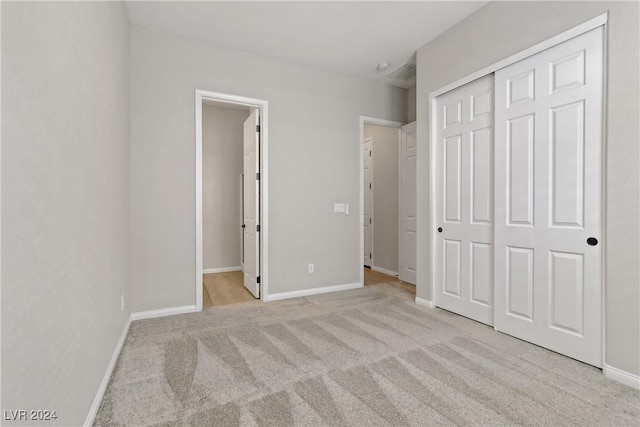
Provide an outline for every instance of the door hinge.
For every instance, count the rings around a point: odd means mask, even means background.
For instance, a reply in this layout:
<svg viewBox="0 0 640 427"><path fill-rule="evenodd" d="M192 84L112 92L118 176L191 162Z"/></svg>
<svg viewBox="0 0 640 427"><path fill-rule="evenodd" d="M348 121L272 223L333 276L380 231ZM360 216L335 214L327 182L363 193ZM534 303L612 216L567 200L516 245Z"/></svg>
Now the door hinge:
<svg viewBox="0 0 640 427"><path fill-rule="evenodd" d="M259 223L256 227L256 231L259 232L260 232L260 227Z"/></svg>
<svg viewBox="0 0 640 427"><path fill-rule="evenodd" d="M257 276L256 281L259 285L260 283L260 276Z"/></svg>
<svg viewBox="0 0 640 427"><path fill-rule="evenodd" d="M256 125L256 132L260 133L259 132L261 131L260 126L261 125Z"/></svg>
<svg viewBox="0 0 640 427"><path fill-rule="evenodd" d="M370 252L369 256L370 260L372 258L372 254Z"/></svg>
<svg viewBox="0 0 640 427"><path fill-rule="evenodd" d="M260 180L260 173L258 173L260 172L256 173L256 180Z"/></svg>
<svg viewBox="0 0 640 427"><path fill-rule="evenodd" d="M370 217L369 219L370 225L372 223L372 219Z"/></svg>
<svg viewBox="0 0 640 427"><path fill-rule="evenodd" d="M370 149L369 154L370 158L371 157L371 153L372 153Z"/></svg>
<svg viewBox="0 0 640 427"><path fill-rule="evenodd" d="M369 186L370 190L372 188L372 184L370 182Z"/></svg>

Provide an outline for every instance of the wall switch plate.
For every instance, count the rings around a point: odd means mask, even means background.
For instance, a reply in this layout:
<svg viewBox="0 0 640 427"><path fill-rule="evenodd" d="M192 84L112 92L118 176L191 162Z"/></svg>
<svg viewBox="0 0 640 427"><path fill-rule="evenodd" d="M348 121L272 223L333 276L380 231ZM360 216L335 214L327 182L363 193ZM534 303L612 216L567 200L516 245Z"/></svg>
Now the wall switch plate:
<svg viewBox="0 0 640 427"><path fill-rule="evenodd" d="M308 273L313 274L314 272L314 264L308 264Z"/></svg>
<svg viewBox="0 0 640 427"><path fill-rule="evenodd" d="M345 211L345 204L343 203L335 203L334 206L334 213L344 213Z"/></svg>

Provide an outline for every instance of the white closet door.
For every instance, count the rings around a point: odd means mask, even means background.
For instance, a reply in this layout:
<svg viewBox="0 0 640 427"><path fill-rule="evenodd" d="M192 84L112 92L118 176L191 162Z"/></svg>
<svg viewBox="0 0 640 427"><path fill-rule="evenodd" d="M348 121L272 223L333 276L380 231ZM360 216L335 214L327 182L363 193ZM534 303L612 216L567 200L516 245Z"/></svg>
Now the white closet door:
<svg viewBox="0 0 640 427"><path fill-rule="evenodd" d="M399 233L399 279L412 284L416 284L417 219L416 212L417 183L416 166L417 152L416 121L402 127L399 172L400 170Z"/></svg>
<svg viewBox="0 0 640 427"><path fill-rule="evenodd" d="M603 28L601 27L496 72L495 229L495 325L496 329L596 366L601 366L601 281L602 245L595 242L602 239L602 207L601 194L602 178Z"/></svg>
<svg viewBox="0 0 640 427"><path fill-rule="evenodd" d="M487 324L493 325L493 171L492 167L493 147L493 75L489 75L437 97L436 128L436 220L435 247L436 305L440 307Z"/></svg>

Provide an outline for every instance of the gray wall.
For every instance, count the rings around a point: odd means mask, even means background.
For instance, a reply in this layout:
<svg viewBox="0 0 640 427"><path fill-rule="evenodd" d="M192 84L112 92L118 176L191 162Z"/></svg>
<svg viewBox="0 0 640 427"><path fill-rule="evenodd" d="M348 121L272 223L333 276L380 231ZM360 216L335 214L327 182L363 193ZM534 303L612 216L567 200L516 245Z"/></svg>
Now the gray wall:
<svg viewBox="0 0 640 427"><path fill-rule="evenodd" d="M46 425L83 425L129 314L130 265L129 232L129 176L128 18L123 3L2 3L2 201L2 409L55 409L59 419ZM122 293L127 303L123 312L119 306Z"/></svg>
<svg viewBox="0 0 640 427"><path fill-rule="evenodd" d="M243 123L249 115L249 109L244 110L205 105L203 110L203 265L205 269L241 266L241 226L242 222L241 201L241 175L243 171Z"/></svg>
<svg viewBox="0 0 640 427"><path fill-rule="evenodd" d="M640 189L639 162L640 158L639 101L639 59L640 45L639 22L639 4L635 2L492 2L418 50L417 102L418 164L418 272L417 296L432 301L430 282L431 269L429 243L432 236L429 202L430 190L429 180L428 121L429 115L428 96L430 92L579 24L609 10L608 41L608 103L606 145L606 227L604 236L606 265L605 292L606 355L605 363L633 374L640 374L640 233Z"/></svg>
<svg viewBox="0 0 640 427"><path fill-rule="evenodd" d="M364 125L364 137L373 137L372 151L373 163L373 219L374 223L373 232L373 256L374 266L386 269L397 273L398 269L398 166L399 132L397 128L366 124Z"/></svg>
<svg viewBox="0 0 640 427"><path fill-rule="evenodd" d="M134 312L195 304L195 161L194 90L201 89L269 100L269 241L269 293L275 293L358 282L361 271L359 199L359 115L406 121L406 90L282 62L133 26L131 30L131 56L132 303ZM334 202L350 203L353 215L333 214ZM307 274L307 263L315 263L315 274Z"/></svg>
<svg viewBox="0 0 640 427"><path fill-rule="evenodd" d="M408 101L407 110L407 121L412 122L416 120L416 86L408 89L407 96L407 103Z"/></svg>

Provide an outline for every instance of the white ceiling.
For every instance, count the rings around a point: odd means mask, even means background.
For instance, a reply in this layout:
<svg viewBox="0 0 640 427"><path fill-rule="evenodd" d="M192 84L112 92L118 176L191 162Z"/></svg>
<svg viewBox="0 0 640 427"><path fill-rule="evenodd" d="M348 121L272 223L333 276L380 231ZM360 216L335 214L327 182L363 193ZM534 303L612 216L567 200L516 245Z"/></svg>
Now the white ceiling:
<svg viewBox="0 0 640 427"><path fill-rule="evenodd" d="M273 2L269 1L249 2L236 1L190 2L127 2L130 23L158 30L201 40L225 47L240 50L309 66L330 70L368 79L372 79L403 87L412 87L416 80L398 81L384 77L407 62L412 62L417 49L484 5L487 1L430 1L408 2L387 1L329 2ZM384 72L375 71L380 62L388 62L391 66Z"/></svg>

